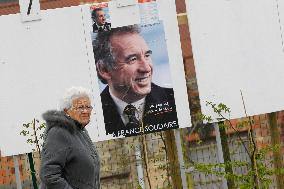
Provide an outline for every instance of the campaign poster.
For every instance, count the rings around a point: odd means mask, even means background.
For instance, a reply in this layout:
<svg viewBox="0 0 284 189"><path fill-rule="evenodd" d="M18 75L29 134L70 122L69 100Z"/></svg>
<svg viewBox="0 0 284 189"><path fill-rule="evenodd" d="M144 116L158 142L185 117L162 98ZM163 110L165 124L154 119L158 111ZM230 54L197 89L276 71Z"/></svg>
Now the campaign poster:
<svg viewBox="0 0 284 189"><path fill-rule="evenodd" d="M91 31L92 36L92 40L94 40L96 36L99 31L109 31L111 28L111 24L109 12L108 3L107 2L103 2L105 3L93 4L90 7L91 16L92 20L92 33Z"/></svg>
<svg viewBox="0 0 284 189"><path fill-rule="evenodd" d="M154 0L149 2L140 2L138 6L140 14L140 23L118 27L112 27L108 14L110 14L107 3L92 5L91 7L93 24L92 39L93 49L97 73L100 89L100 94L102 105L105 127L105 134L115 137L127 136L134 136L171 129L179 127L177 116L174 93L172 86L172 80L163 22L159 20L157 4Z"/></svg>

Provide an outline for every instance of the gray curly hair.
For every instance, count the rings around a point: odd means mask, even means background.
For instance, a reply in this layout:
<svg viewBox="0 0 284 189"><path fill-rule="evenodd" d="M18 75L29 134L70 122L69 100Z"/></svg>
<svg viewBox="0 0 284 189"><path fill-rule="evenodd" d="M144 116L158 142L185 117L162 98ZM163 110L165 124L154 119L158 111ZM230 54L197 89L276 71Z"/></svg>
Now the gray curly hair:
<svg viewBox="0 0 284 189"><path fill-rule="evenodd" d="M81 87L72 87L68 89L67 89L64 94L62 98L60 99L59 104L59 110L63 111L66 110L70 109L72 106L72 104L73 100L74 100L81 97L86 97L90 99L91 102L92 100L89 90L85 88Z"/></svg>

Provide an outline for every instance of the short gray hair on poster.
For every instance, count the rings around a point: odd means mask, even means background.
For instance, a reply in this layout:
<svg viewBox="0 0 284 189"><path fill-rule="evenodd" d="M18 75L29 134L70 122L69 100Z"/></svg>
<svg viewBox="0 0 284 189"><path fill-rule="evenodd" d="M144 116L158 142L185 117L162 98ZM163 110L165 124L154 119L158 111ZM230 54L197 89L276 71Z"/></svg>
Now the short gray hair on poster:
<svg viewBox="0 0 284 189"><path fill-rule="evenodd" d="M93 44L93 48L94 56L96 64L102 64L109 70L113 69L114 68L115 58L112 52L111 40L112 36L116 35L131 34L140 34L141 30L141 28L137 25L129 25L127 26L113 28L109 31L107 31L99 32ZM107 81L104 79L98 74L98 78L100 79L102 83L107 84Z"/></svg>
<svg viewBox="0 0 284 189"><path fill-rule="evenodd" d="M74 86L72 87L67 89L64 94L62 98L60 99L59 104L59 110L63 111L66 110L70 109L72 106L73 100L77 99L81 97L85 97L89 98L90 101L92 101L91 94L90 96L90 91L88 89L81 87L74 87Z"/></svg>

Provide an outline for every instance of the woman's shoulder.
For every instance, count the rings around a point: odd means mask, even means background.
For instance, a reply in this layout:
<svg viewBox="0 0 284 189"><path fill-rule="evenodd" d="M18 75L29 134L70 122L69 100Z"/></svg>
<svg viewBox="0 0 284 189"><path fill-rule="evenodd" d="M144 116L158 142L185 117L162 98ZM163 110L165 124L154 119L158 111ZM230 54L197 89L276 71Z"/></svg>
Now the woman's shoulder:
<svg viewBox="0 0 284 189"><path fill-rule="evenodd" d="M46 134L47 136L54 137L59 137L68 138L73 135L73 134L69 132L69 131L64 128L60 127L53 127L51 128L50 128Z"/></svg>
<svg viewBox="0 0 284 189"><path fill-rule="evenodd" d="M72 141L73 134L72 134L68 131L65 129L58 127L54 127L50 129L49 130L49 131L45 133L44 142L45 143L44 146L54 146L57 148L64 148L70 145L71 145Z"/></svg>

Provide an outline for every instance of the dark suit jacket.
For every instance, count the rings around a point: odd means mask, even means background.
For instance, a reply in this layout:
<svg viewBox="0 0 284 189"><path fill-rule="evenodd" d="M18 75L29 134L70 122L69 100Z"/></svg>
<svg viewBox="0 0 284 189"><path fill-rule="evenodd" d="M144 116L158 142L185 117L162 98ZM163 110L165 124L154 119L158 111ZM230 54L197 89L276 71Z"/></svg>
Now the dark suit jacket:
<svg viewBox="0 0 284 189"><path fill-rule="evenodd" d="M156 132L169 129L178 128L178 124L174 97L174 93L172 88L163 88L156 85L152 83L151 87L151 91L146 97L145 106L143 115L142 126L130 132L125 130L126 128L117 110L117 108L113 100L110 95L108 85L101 94L101 96L104 118L106 134L113 134L113 136L118 136L122 135L127 136L132 136L141 134L146 133Z"/></svg>
<svg viewBox="0 0 284 189"><path fill-rule="evenodd" d="M95 22L93 25L93 32L96 32L109 31L111 30L111 23L105 22L105 24L99 28Z"/></svg>

